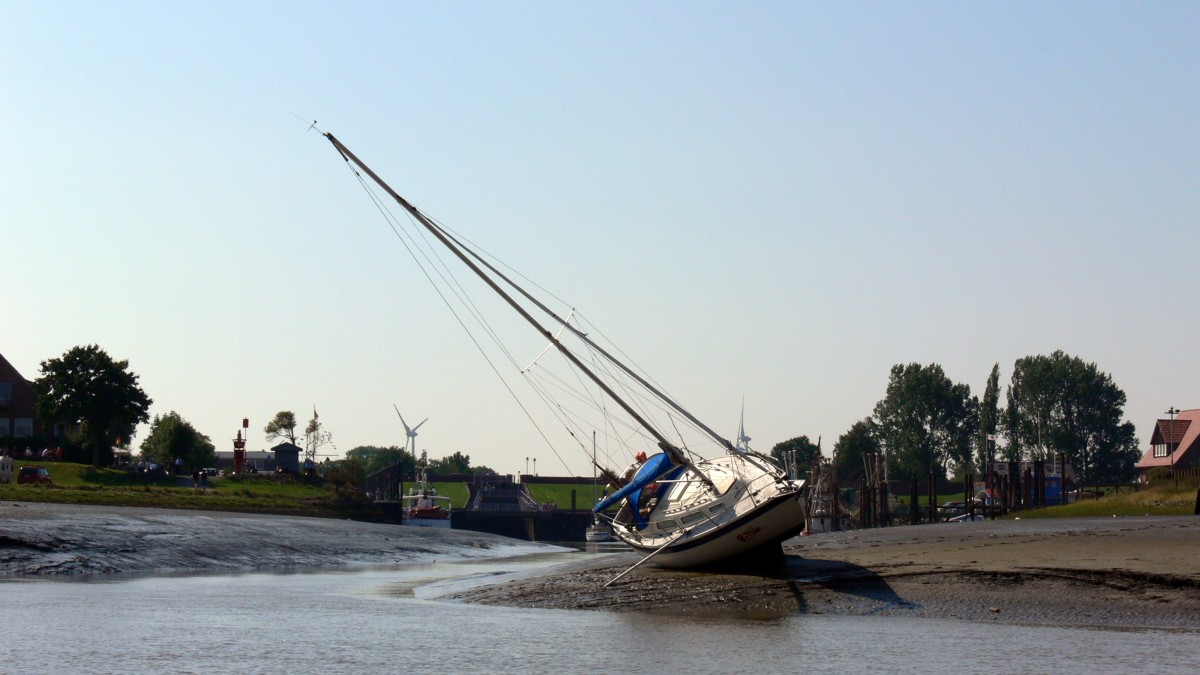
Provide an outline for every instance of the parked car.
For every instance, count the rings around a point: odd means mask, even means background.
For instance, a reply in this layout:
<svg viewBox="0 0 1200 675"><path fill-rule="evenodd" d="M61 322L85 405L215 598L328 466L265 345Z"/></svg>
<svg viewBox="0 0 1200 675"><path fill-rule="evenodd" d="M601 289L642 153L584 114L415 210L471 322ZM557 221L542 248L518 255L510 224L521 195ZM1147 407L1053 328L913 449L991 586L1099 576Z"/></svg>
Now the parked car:
<svg viewBox="0 0 1200 675"><path fill-rule="evenodd" d="M0 455L0 483L11 483L13 476L13 459L5 454L6 455Z"/></svg>
<svg viewBox="0 0 1200 675"><path fill-rule="evenodd" d="M44 467L38 466L25 466L20 468L17 478L17 484L29 484L52 485L53 481L49 473Z"/></svg>

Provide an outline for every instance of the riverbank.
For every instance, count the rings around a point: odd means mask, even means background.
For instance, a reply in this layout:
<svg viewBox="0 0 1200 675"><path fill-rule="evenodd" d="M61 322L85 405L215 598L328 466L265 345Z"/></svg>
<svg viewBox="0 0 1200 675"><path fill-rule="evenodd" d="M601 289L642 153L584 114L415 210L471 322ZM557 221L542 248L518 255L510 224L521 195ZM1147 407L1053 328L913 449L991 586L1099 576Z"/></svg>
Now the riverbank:
<svg viewBox="0 0 1200 675"><path fill-rule="evenodd" d="M914 526L825 534L789 540L783 566L754 572L705 572L668 570L648 565L637 569L605 589L604 584L638 559L627 554L543 577L523 579L457 594L454 599L475 603L535 608L583 609L701 615L715 613L768 617L795 614L872 615L943 618L1009 623L1200 628L1200 517L1154 517L1094 519L1023 520Z"/></svg>
<svg viewBox="0 0 1200 675"><path fill-rule="evenodd" d="M358 566L384 566L426 561L440 557L458 559L513 556L546 549L542 546L478 532L430 529L322 518L174 509L16 502L0 502L0 580L6 577L237 572L252 571L310 571Z"/></svg>
<svg viewBox="0 0 1200 675"><path fill-rule="evenodd" d="M567 565L511 577L492 586L452 588L438 599L500 606L705 616L718 614L768 618L797 614L868 615L942 618L992 622L1200 629L1200 518L1183 516L1092 519L1020 520L914 526L825 534L789 540L784 565L765 570L679 571L643 565L607 588L603 585L639 559L631 553L586 557ZM185 510L0 502L0 579L39 577L74 578L89 575L310 571L361 566L392 566L441 559L498 558L554 549L471 531L411 528L334 519Z"/></svg>

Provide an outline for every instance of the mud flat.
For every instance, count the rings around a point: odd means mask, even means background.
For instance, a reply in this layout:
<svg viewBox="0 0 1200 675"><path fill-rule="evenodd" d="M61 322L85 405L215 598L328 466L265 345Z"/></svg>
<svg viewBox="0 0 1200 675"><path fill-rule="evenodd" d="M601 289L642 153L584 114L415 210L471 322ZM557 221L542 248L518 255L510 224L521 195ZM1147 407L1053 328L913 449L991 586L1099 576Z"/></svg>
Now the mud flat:
<svg viewBox="0 0 1200 675"><path fill-rule="evenodd" d="M310 570L425 562L442 557L454 559L494 557L536 552L544 547L483 533L430 529L329 519L206 511L8 502L0 502L0 579L8 578L107 574L138 574Z"/></svg>
<svg viewBox="0 0 1200 675"><path fill-rule="evenodd" d="M789 540L783 564L761 570L679 571L643 565L605 589L604 584L638 559L632 555L619 555L541 577L523 579L457 594L456 599L469 602L537 608L590 609L622 612L647 611L696 614L731 613L767 617L799 613L953 618L978 621L1072 625L1200 628L1200 518L1190 517L1129 518L1003 521L912 526L816 535Z"/></svg>

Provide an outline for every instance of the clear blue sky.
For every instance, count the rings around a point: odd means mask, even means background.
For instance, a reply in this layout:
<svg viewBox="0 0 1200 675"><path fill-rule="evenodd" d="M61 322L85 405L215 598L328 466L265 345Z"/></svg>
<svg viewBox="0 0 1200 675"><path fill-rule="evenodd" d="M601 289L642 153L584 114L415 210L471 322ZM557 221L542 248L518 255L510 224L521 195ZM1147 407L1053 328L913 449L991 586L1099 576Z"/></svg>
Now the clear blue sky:
<svg viewBox="0 0 1200 675"><path fill-rule="evenodd" d="M156 415L176 410L223 449L249 416L252 450L267 447L260 428L281 408L307 419L315 404L338 449L404 443L393 403L414 419L429 417L418 444L437 457L459 450L500 471L523 470L525 456L540 457L540 473L565 472L514 406L324 141L302 118L335 133L410 199L581 308L698 415L732 437L744 395L747 430L760 450L797 435L823 436L825 450L881 398L893 363L936 363L978 395L997 361L1006 385L1015 358L1061 350L1098 364L1128 393L1127 415L1146 444L1149 425L1169 406L1200 407L1196 254L1200 247L1200 3L553 3L68 3L3 1L0 7L0 241L4 264L0 352L27 377L75 345L97 343L140 375ZM570 471L588 472L586 460L568 453Z"/></svg>

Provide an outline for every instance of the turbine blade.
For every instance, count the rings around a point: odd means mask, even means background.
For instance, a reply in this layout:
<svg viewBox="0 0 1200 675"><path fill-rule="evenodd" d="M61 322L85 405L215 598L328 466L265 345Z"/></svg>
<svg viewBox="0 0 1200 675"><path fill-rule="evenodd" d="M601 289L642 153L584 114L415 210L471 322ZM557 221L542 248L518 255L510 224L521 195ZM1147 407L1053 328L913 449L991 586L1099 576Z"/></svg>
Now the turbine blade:
<svg viewBox="0 0 1200 675"><path fill-rule="evenodd" d="M394 403L394 407L405 429L407 435L411 435L413 430L409 428L398 408Z"/></svg>

